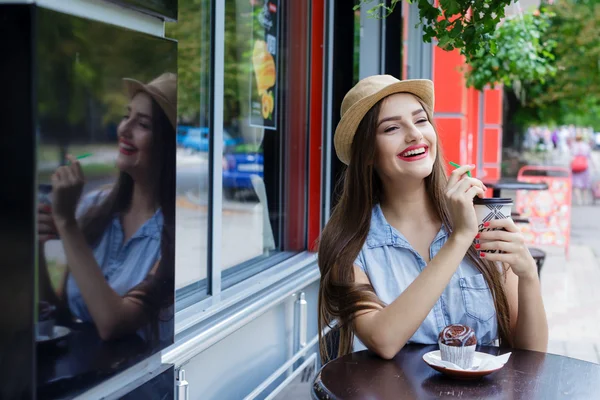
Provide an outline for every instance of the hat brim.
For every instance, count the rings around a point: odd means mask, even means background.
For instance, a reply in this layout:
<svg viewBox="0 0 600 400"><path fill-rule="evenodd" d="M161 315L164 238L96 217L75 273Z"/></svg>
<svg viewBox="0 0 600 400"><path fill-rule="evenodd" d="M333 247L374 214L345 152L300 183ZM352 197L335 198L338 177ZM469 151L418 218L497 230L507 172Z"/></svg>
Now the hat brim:
<svg viewBox="0 0 600 400"><path fill-rule="evenodd" d="M146 93L152 97L160 106L169 120L175 130L177 130L177 110L163 95L152 87L134 79L128 78L123 78L125 88L130 99L132 99L137 93L142 92Z"/></svg>
<svg viewBox="0 0 600 400"><path fill-rule="evenodd" d="M336 129L334 137L334 144L338 158L345 164L349 166L351 155L351 145L358 126L368 111L378 102L384 98L393 94L402 93L410 93L420 98L428 109L428 112L433 113L434 107L434 86L432 80L422 79L413 80L401 81L387 86L375 93L360 100L351 106L343 115Z"/></svg>

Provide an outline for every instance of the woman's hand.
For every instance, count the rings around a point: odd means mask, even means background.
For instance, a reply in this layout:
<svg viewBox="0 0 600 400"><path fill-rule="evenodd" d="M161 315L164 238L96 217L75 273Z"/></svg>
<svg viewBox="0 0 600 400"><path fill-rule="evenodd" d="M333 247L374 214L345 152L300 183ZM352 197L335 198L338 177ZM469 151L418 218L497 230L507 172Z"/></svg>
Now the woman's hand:
<svg viewBox="0 0 600 400"><path fill-rule="evenodd" d="M470 240L474 239L478 232L478 223L472 199L476 196L482 197L487 189L483 183L477 179L468 177L466 173L474 169L475 165L465 165L453 171L448 181L446 193L446 197L453 226L453 234L457 234L466 237Z"/></svg>
<svg viewBox="0 0 600 400"><path fill-rule="evenodd" d="M83 173L79 161L69 154L66 158L70 161L70 165L63 166L59 167L52 177L53 196L52 207L52 211L56 225L68 222L74 222L75 218L76 208L82 193L83 187L85 182Z"/></svg>
<svg viewBox="0 0 600 400"><path fill-rule="evenodd" d="M50 206L46 204L38 204L37 220L38 242L41 244L43 244L50 240L57 239L58 235L57 231L52 214L52 210Z"/></svg>
<svg viewBox="0 0 600 400"><path fill-rule="evenodd" d="M475 245L478 250L491 250L497 252L491 253L480 253L480 257L496 262L501 262L509 265L513 272L520 278L537 278L537 266L526 245L524 238L519 229L515 224L511 218L494 220L484 224L485 229L490 229L490 230L481 232L479 238L480 243ZM492 230L493 229L504 229L502 230Z"/></svg>

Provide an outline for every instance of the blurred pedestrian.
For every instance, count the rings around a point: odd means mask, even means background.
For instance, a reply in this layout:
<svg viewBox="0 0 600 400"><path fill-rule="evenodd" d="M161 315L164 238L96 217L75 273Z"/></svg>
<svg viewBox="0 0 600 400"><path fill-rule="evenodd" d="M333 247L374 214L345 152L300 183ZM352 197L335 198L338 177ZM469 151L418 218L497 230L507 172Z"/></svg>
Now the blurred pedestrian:
<svg viewBox="0 0 600 400"><path fill-rule="evenodd" d="M558 148L558 143L559 139L558 135L558 131L556 128L552 133L551 138L554 150Z"/></svg>
<svg viewBox="0 0 600 400"><path fill-rule="evenodd" d="M571 159L572 181L574 192L576 205L580 205L587 204L588 193L591 194L592 184L592 179L590 169L593 165L592 153L590 145L585 141L582 132L578 131L575 137L575 141L572 146L571 151Z"/></svg>

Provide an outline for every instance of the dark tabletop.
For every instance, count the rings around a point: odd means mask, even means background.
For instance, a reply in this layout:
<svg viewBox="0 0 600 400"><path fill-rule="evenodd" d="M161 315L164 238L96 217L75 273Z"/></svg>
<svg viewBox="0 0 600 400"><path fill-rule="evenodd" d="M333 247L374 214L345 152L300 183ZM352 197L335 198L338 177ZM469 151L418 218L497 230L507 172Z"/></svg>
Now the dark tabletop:
<svg viewBox="0 0 600 400"><path fill-rule="evenodd" d="M494 181L483 181L484 184L489 188L493 189L493 197L500 197L501 190L547 190L548 188L547 183L540 182L540 183L529 182L525 182L514 179L502 179Z"/></svg>
<svg viewBox="0 0 600 400"><path fill-rule="evenodd" d="M336 359L325 365L315 379L312 392L313 399L364 399L375 400L398 399L429 399L450 398L481 399L583 399L587 400L600 398L600 365L560 356L538 352L490 347L478 347L478 351L496 355L508 352L512 353L508 362L501 370L475 381L462 381L449 378L434 370L423 361L422 356L427 352L439 349L437 345L406 345L393 360L387 361L367 351L353 353Z"/></svg>
<svg viewBox="0 0 600 400"><path fill-rule="evenodd" d="M38 399L55 399L70 398L109 377L139 362L150 355L151 349L139 336L134 335L118 340L106 342L100 339L94 326L89 324L74 324L69 327L73 330L62 342L40 343L36 345L37 361L37 385Z"/></svg>

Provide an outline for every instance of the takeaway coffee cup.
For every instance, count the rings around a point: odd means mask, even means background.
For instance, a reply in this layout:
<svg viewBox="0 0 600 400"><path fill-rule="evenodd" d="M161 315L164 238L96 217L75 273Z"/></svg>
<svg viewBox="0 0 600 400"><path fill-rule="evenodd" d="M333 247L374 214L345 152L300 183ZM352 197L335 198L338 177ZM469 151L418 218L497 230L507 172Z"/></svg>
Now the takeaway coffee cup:
<svg viewBox="0 0 600 400"><path fill-rule="evenodd" d="M44 205L50 207L51 210L52 204L52 185L50 184L39 184L38 187L38 201L40 205ZM55 238L59 239L58 234Z"/></svg>
<svg viewBox="0 0 600 400"><path fill-rule="evenodd" d="M39 184L38 187L38 200L40 204L51 206L52 204L52 185L50 184Z"/></svg>
<svg viewBox="0 0 600 400"><path fill-rule="evenodd" d="M40 301L38 304L38 320L36 328L37 328L37 338L47 337L51 338L54 334L55 319L55 315L56 307L53 305L45 301Z"/></svg>
<svg viewBox="0 0 600 400"><path fill-rule="evenodd" d="M478 222L478 228L479 232L495 230L498 229L486 228L485 229L484 224L495 219L504 219L511 218L511 212L513 204L512 199L508 198L481 198L475 197L473 201ZM496 250L486 250L485 253L492 253Z"/></svg>

